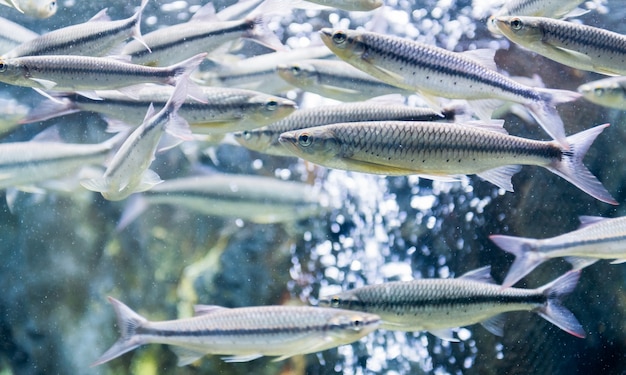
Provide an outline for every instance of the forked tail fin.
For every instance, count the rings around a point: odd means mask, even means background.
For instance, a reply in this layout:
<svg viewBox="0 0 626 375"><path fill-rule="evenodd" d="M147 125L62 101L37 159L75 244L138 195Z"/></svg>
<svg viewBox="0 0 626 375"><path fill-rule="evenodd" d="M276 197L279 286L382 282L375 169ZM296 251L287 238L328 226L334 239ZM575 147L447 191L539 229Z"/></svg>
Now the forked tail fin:
<svg viewBox="0 0 626 375"><path fill-rule="evenodd" d="M547 302L537 310L537 313L545 319L565 331L579 338L584 338L586 335L584 330L574 315L565 307L561 303L562 298L572 292L578 282L581 272L580 270L568 272L557 279L539 289L540 292L547 296Z"/></svg>

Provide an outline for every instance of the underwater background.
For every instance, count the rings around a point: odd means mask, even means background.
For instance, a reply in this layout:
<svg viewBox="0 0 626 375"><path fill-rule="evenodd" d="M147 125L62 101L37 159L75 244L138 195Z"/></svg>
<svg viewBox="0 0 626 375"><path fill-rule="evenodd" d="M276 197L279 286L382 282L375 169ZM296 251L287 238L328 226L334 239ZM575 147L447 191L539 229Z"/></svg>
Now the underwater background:
<svg viewBox="0 0 626 375"><path fill-rule="evenodd" d="M225 363L217 356L206 356L191 366L177 367L177 358L165 345L147 345L94 369L88 366L118 338L114 312L105 298L112 295L151 320L168 320L190 315L194 303L238 307L288 303L315 304L321 291L347 289L385 281L456 276L489 264L496 282L501 282L514 258L487 239L493 233L546 239L576 229L579 215L612 217L625 216L626 190L626 112L601 107L582 100L558 106L568 135L606 122L611 124L592 145L584 162L620 204L616 207L596 200L543 168L525 167L513 177L514 193L507 193L474 176L453 184L410 177L388 177L325 169L294 158L273 157L230 144L198 145L194 164L180 147L158 155L152 166L164 180L190 175L200 165L222 173L258 175L310 183L324 193L323 209L305 218L270 224L200 214L181 207L154 205L123 230L115 229L128 201L111 202L86 189L42 194L19 193L11 207L0 199L0 374L462 374L626 374L626 267L601 261L583 270L579 284L564 303L580 321L588 335L582 340L566 333L534 314L523 312L508 313L503 337L496 336L477 325L462 328L462 342L446 342L426 332L411 333L378 331L351 345L274 363L269 356L245 363ZM479 48L499 48L495 58L499 69L517 77L538 74L546 87L575 90L579 85L603 77L558 64L490 34L485 23L494 6L480 1L385 1L385 7L372 12L349 12L334 10L295 10L289 15L274 16L268 26L288 47L319 43L318 30L323 27L370 27L379 32L407 37L458 51ZM139 4L112 0L103 2L61 1L56 15L40 21L1 6L0 15L40 33L88 20L105 6L113 20L131 16ZM42 122L25 124L3 136L2 142L27 141L47 127L56 126L65 141L92 143L106 140L105 123L97 114L82 112ZM149 1L142 20L142 33L190 19L189 9L202 1ZM583 3L592 11L578 18L584 23L625 34L626 9L617 1ZM534 288L549 282L569 269L568 263L555 259L533 271L520 285ZM0 96L34 108L44 99L29 89L0 83ZM541 129L509 113L504 118L508 132L531 139L546 139ZM265 48L245 41L240 51L248 55L269 52ZM294 89L290 97L300 103L304 96ZM215 1L217 11L233 2Z"/></svg>

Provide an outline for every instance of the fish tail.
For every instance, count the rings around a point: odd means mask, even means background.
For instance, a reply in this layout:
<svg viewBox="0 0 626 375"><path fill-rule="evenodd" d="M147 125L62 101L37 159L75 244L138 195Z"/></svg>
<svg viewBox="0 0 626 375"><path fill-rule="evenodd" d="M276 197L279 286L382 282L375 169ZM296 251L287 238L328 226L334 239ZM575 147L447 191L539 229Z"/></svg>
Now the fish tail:
<svg viewBox="0 0 626 375"><path fill-rule="evenodd" d="M526 104L533 116L546 132L555 140L564 147L568 148L569 144L565 134L563 122L555 106L562 103L573 101L579 98L582 94L572 91L551 89L535 88L540 94L541 100L536 100Z"/></svg>
<svg viewBox="0 0 626 375"><path fill-rule="evenodd" d="M76 113L81 111L72 100L61 95L54 97L50 96L49 100L43 102L29 111L26 117L19 121L20 124L25 124L35 122L43 121L65 115Z"/></svg>
<svg viewBox="0 0 626 375"><path fill-rule="evenodd" d="M126 353L144 344L140 338L136 334L136 329L148 321L146 319L135 312L127 306L118 300L112 297L108 297L109 302L113 305L117 318L117 324L120 330L120 337L103 355L90 365L92 367L105 363Z"/></svg>
<svg viewBox="0 0 626 375"><path fill-rule="evenodd" d="M571 293L574 289L579 279L581 273L580 269L568 272L552 282L538 289L547 297L547 302L537 310L537 313L545 319L565 331L579 338L584 338L586 335L584 330L572 312L562 305L561 301L563 297Z"/></svg>
<svg viewBox="0 0 626 375"><path fill-rule="evenodd" d="M187 121L177 113L178 111L185 101L187 97L188 91L190 84L188 75L185 75L177 84L175 89L167 103L166 106L170 108L169 120L165 129L168 133L178 138L185 140L189 140L193 139L190 127Z"/></svg>
<svg viewBox="0 0 626 375"><path fill-rule="evenodd" d="M142 0L139 10L135 14L132 18L135 19L135 25L133 29L132 37L140 43L150 52L152 52L150 48L144 40L141 33L141 22L142 14L149 0Z"/></svg>
<svg viewBox="0 0 626 375"><path fill-rule="evenodd" d="M200 53L190 58L170 66L169 69L173 72L173 76L165 83L176 86L181 79L187 79L185 77L189 77L192 72L202 63L207 55L207 53Z"/></svg>
<svg viewBox="0 0 626 375"><path fill-rule="evenodd" d="M505 251L515 255L515 259L509 271L502 284L502 288L506 288L512 286L546 260L545 256L536 250L535 239L501 235L491 235L489 238L498 246Z"/></svg>
<svg viewBox="0 0 626 375"><path fill-rule="evenodd" d="M281 0L266 0L253 10L246 19L252 26L245 37L252 39L258 43L274 50L283 51L286 49L279 39L267 26L270 16L274 16L289 13L293 7L286 2Z"/></svg>
<svg viewBox="0 0 626 375"><path fill-rule="evenodd" d="M568 137L569 149L562 150L562 158L554 162L547 167L550 171L560 176L588 194L599 200L610 204L617 205L617 201L612 197L602 184L584 165L582 161L588 149L596 138L610 124L603 124L581 132Z"/></svg>

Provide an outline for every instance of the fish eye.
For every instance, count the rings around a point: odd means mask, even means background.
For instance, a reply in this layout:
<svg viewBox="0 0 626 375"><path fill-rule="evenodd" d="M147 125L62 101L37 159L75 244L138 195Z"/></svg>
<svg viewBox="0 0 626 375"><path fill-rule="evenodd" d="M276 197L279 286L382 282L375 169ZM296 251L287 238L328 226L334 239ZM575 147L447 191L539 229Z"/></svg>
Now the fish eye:
<svg viewBox="0 0 626 375"><path fill-rule="evenodd" d="M298 66L292 66L291 71L294 76L296 76L300 74L301 72L301 68Z"/></svg>
<svg viewBox="0 0 626 375"><path fill-rule="evenodd" d="M0 72L2 72L6 71L6 65L2 62L0 62Z"/></svg>
<svg viewBox="0 0 626 375"><path fill-rule="evenodd" d="M305 147L307 147L311 145L312 143L312 137L307 133L302 133L298 138L298 142L300 146ZM334 299L330 301L333 303Z"/></svg>
<svg viewBox="0 0 626 375"><path fill-rule="evenodd" d="M510 23L513 30L518 30L522 29L523 25L523 23L521 19L517 18L513 18Z"/></svg>
<svg viewBox="0 0 626 375"><path fill-rule="evenodd" d="M265 108L266 110L271 111L275 111L278 107L278 102L275 100L270 100L266 103Z"/></svg>
<svg viewBox="0 0 626 375"><path fill-rule="evenodd" d="M341 44L345 42L347 38L347 36L345 32L341 31L337 31L332 35L332 39L335 44Z"/></svg>
<svg viewBox="0 0 626 375"><path fill-rule="evenodd" d="M340 303L340 300L338 296L335 296L331 298L330 302L330 306L333 307L339 307Z"/></svg>
<svg viewBox="0 0 626 375"><path fill-rule="evenodd" d="M594 94L599 97L603 96L604 94L604 89L602 88L597 88L594 90Z"/></svg>
<svg viewBox="0 0 626 375"><path fill-rule="evenodd" d="M250 132L246 130L241 133L242 134L242 138L247 140L251 139L251 134Z"/></svg>
<svg viewBox="0 0 626 375"><path fill-rule="evenodd" d="M352 323L352 325L355 330L359 330L364 326L363 321L357 318L353 318Z"/></svg>

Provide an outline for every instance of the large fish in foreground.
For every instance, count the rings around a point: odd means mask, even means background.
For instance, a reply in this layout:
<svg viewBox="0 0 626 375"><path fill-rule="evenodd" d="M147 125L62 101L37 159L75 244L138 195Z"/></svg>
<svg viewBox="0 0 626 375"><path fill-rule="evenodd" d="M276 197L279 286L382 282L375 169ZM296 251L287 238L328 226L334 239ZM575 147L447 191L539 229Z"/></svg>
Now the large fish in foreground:
<svg viewBox="0 0 626 375"><path fill-rule="evenodd" d="M496 124L486 128L482 125L471 124L393 121L373 121L327 125L283 133L278 140L293 154L311 162L332 168L386 175L408 175L415 174L434 179L448 178L460 175L474 174L508 191L513 191L511 177L520 169L519 165L535 165L544 167L565 179L598 200L612 204L617 204L605 188L582 163L583 157L594 140L608 124L598 126L568 137L569 149L565 148L555 141L537 141L509 135Z"/></svg>
<svg viewBox="0 0 626 375"><path fill-rule="evenodd" d="M532 51L565 65L575 68L610 75L626 75L626 35L613 32L603 29L571 22L539 17L507 16L509 17L496 17L495 24L508 39Z"/></svg>
<svg viewBox="0 0 626 375"><path fill-rule="evenodd" d="M217 306L196 306L196 316L191 318L156 322L150 322L116 299L109 297L109 301L115 309L121 334L120 339L91 366L96 366L109 361L142 345L156 343L175 345L174 350L179 358L178 366L187 365L208 354L227 355L224 360L228 362L241 362L250 361L263 356L277 356L276 361L280 361L295 355L317 352L354 342L367 335L378 327L380 320L377 315L335 309L306 306L269 306L234 308L228 308Z"/></svg>
<svg viewBox="0 0 626 375"><path fill-rule="evenodd" d="M451 328L480 323L491 332L497 335L502 335L504 320L500 314L512 311L530 311L535 312L568 333L578 337L585 337L585 332L573 314L560 303L561 298L574 290L580 275L580 271L571 271L550 283L536 289L503 288L499 285L493 283L490 274L490 267L487 266L470 272L458 278L442 279L418 279L410 281L387 282L382 284L366 286L321 298L319 305L372 313L381 317L381 329L405 331L419 331L426 330L445 339L453 339Z"/></svg>
<svg viewBox="0 0 626 375"><path fill-rule="evenodd" d="M505 251L514 254L516 258L503 283L505 287L511 286L528 274L539 265L551 259L563 257L578 269L582 268L594 263L600 259L617 259L612 263L619 263L626 262L626 217L612 218L581 216L581 227L574 231L550 238L538 239L498 235L493 235L489 238Z"/></svg>
<svg viewBox="0 0 626 375"><path fill-rule="evenodd" d="M334 30L325 28L321 30L321 39L336 55L358 68L387 83L406 89L414 90L424 97L434 108L438 110L437 97L456 99L465 99L471 102L479 117L485 120L490 116L490 110L497 106L493 99L515 102L525 106L549 135L563 145L567 147L567 141L562 120L555 108L556 104L573 101L580 97L580 93L564 90L534 88L519 83L495 71L495 64L492 59L494 51L488 53L484 50L459 53L394 36L357 30ZM481 55L489 54L489 60Z"/></svg>

